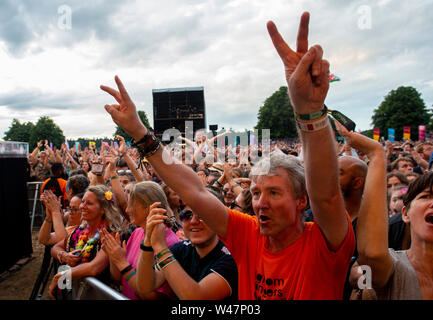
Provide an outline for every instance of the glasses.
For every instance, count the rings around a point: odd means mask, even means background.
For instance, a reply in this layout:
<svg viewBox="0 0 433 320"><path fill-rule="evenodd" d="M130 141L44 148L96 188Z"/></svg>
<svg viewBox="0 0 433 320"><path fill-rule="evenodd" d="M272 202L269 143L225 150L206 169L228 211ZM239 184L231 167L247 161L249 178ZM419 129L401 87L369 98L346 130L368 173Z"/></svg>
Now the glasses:
<svg viewBox="0 0 433 320"><path fill-rule="evenodd" d="M131 170L117 170L117 173L120 174L127 173L131 173Z"/></svg>
<svg viewBox="0 0 433 320"><path fill-rule="evenodd" d="M243 212L243 208L238 204L237 204L235 200L230 206L230 209L235 209L236 207L240 209L241 212Z"/></svg>
<svg viewBox="0 0 433 320"><path fill-rule="evenodd" d="M193 215L194 215L193 211L188 209L183 209L185 210L180 211L179 216L180 221L183 223L187 222L191 220ZM200 218L200 216L196 214L196 216L200 221L204 221Z"/></svg>

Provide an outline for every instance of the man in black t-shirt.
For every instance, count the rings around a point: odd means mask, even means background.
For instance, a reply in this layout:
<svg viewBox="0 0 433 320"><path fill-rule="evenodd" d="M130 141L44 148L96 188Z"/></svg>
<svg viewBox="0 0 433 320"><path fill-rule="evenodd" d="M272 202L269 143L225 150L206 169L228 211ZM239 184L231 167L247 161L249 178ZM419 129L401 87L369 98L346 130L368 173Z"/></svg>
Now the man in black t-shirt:
<svg viewBox="0 0 433 320"><path fill-rule="evenodd" d="M168 249L165 236L166 232L163 223L166 218L164 209L158 207L159 202L150 206L150 212L147 219L146 236L141 246L142 250L137 267L137 290L141 296L158 289L166 280L179 299L191 300L202 299L206 300L237 299L238 295L238 274L235 262L228 250L213 231L187 206L179 214L179 218L183 226L184 233L188 240L174 244ZM154 253L156 253L156 264L154 258Z"/></svg>

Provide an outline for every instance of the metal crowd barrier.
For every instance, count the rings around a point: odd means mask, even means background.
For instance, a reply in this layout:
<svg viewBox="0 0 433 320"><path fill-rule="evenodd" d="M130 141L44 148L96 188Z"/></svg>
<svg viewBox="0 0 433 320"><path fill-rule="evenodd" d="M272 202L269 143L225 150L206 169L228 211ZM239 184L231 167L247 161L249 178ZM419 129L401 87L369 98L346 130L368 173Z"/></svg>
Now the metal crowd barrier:
<svg viewBox="0 0 433 320"><path fill-rule="evenodd" d="M40 200L40 190L43 183L44 182L28 182L27 185L29 207L33 211L29 212L31 217L31 231L33 231L33 229L35 222L35 218L37 219L37 223L39 227L42 223L45 216L45 209L43 205Z"/></svg>
<svg viewBox="0 0 433 320"><path fill-rule="evenodd" d="M120 293L113 289L97 279L93 277L86 277L73 282L72 287L72 296L73 300L130 300L124 296Z"/></svg>

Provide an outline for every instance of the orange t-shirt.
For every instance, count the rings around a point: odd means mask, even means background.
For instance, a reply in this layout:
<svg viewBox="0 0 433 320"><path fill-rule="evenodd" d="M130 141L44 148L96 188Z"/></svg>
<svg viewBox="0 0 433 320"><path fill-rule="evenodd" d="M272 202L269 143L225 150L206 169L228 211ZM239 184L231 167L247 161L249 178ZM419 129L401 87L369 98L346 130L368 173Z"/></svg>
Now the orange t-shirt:
<svg viewBox="0 0 433 320"><path fill-rule="evenodd" d="M326 241L316 222L307 222L301 236L292 244L288 247L275 253L270 252L265 246L266 237L261 235L257 218L229 209L229 219L226 239L221 239L230 251L237 265L239 276L239 300L281 300L285 299L292 300L300 300L321 299L325 300L342 299L344 285L350 260L355 247L355 238L349 216L347 216L348 220L349 230L344 240L336 252L332 251L327 247Z"/></svg>
<svg viewBox="0 0 433 320"><path fill-rule="evenodd" d="M61 190L63 194L63 199L66 200L67 200L66 188L67 182L67 181L61 178L57 178L57 180L59 184ZM43 193L46 185L51 178L50 178L46 180L45 180L41 187L41 194ZM53 192L55 191L53 190L52 190Z"/></svg>

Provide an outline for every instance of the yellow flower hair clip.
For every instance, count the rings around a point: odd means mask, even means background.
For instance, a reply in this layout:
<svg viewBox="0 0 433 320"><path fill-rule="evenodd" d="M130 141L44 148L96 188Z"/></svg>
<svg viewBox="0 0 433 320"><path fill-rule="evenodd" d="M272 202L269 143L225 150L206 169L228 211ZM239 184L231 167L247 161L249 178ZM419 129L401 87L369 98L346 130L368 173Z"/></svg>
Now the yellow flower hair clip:
<svg viewBox="0 0 433 320"><path fill-rule="evenodd" d="M107 191L106 193L105 191L105 196L106 200L111 201L112 201L112 197L113 193L111 191Z"/></svg>

